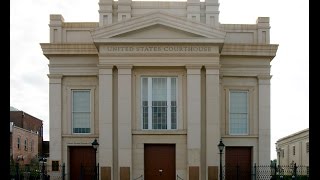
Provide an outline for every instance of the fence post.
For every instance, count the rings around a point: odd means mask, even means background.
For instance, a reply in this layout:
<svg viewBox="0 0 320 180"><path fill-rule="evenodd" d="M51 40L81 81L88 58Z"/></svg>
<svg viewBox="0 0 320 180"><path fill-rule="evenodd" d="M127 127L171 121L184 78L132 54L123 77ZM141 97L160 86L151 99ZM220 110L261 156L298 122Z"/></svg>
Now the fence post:
<svg viewBox="0 0 320 180"><path fill-rule="evenodd" d="M99 164L98 162L97 169L97 180L99 180Z"/></svg>
<svg viewBox="0 0 320 180"><path fill-rule="evenodd" d="M16 162L16 180L20 180L19 166L18 162L17 164Z"/></svg>
<svg viewBox="0 0 320 180"><path fill-rule="evenodd" d="M294 163L293 171L292 180L295 180L297 175L296 173L297 169L296 163Z"/></svg>
<svg viewBox="0 0 320 180"><path fill-rule="evenodd" d="M254 180L256 180L257 172L256 162L254 165Z"/></svg>
<svg viewBox="0 0 320 180"><path fill-rule="evenodd" d="M65 163L63 163L62 168L62 180L65 180Z"/></svg>
<svg viewBox="0 0 320 180"><path fill-rule="evenodd" d="M237 180L239 179L239 165L237 164L236 168Z"/></svg>

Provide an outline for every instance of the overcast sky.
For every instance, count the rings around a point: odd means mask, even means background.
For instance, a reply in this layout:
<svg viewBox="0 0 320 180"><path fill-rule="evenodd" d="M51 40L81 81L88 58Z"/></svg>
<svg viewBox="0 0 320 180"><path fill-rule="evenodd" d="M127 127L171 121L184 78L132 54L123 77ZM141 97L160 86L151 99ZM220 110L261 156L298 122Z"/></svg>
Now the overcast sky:
<svg viewBox="0 0 320 180"><path fill-rule="evenodd" d="M225 24L255 24L258 17L270 17L270 38L271 44L279 44L277 54L271 63L271 73L272 77L271 82L271 159L276 159L275 144L278 139L304 129L309 128L309 1L287 0L220 0L220 23ZM39 43L49 43L49 14L62 14L66 22L99 22L98 5L98 0L10 0L10 105L44 121L44 140L49 140L49 81L47 75L49 73L48 66L49 61L43 54Z"/></svg>

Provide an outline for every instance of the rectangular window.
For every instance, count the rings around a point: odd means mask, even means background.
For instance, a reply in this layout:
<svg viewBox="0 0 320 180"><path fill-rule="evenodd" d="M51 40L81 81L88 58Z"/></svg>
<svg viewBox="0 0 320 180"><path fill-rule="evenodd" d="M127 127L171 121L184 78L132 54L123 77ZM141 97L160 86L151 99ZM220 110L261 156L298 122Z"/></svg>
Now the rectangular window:
<svg viewBox="0 0 320 180"><path fill-rule="evenodd" d="M17 148L20 149L20 137L18 137L17 140Z"/></svg>
<svg viewBox="0 0 320 180"><path fill-rule="evenodd" d="M90 100L90 90L73 90L72 93L72 117L73 129L73 133L90 133L90 119L91 115Z"/></svg>
<svg viewBox="0 0 320 180"><path fill-rule="evenodd" d="M28 141L29 140L25 139L24 148L26 152L28 149Z"/></svg>
<svg viewBox="0 0 320 180"><path fill-rule="evenodd" d="M142 125L143 129L177 129L177 77L143 77L141 80L141 100L142 110L141 114L142 118Z"/></svg>
<svg viewBox="0 0 320 180"><path fill-rule="evenodd" d="M293 155L295 155L295 146L293 146Z"/></svg>
<svg viewBox="0 0 320 180"><path fill-rule="evenodd" d="M284 149L281 150L282 154L283 159L284 157Z"/></svg>
<svg viewBox="0 0 320 180"><path fill-rule="evenodd" d="M33 144L34 144L33 140L31 140L30 145L30 150L33 151Z"/></svg>
<svg viewBox="0 0 320 180"><path fill-rule="evenodd" d="M232 135L247 135L248 133L248 92L246 91L230 91L230 95L229 114L229 124L230 128L229 128L231 136Z"/></svg>
<svg viewBox="0 0 320 180"><path fill-rule="evenodd" d="M309 153L309 142L307 142L306 145L306 153Z"/></svg>

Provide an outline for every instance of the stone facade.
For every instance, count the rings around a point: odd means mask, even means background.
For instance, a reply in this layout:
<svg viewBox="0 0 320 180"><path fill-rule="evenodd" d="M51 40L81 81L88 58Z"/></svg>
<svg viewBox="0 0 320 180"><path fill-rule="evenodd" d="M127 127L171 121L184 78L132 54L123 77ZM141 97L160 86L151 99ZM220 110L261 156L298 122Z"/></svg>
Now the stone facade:
<svg viewBox="0 0 320 180"><path fill-rule="evenodd" d="M48 163L56 161L69 167L68 150L69 146L90 146L94 139L98 138L99 146L97 156L101 172L100 178L117 180L126 177L134 179L144 174L144 144L154 143L163 144L175 144L176 152L176 175L185 179L218 179L219 155L218 144L221 138L227 147L251 147L252 157L252 164L268 165L270 161L270 62L275 57L278 45L270 43L270 26L268 17L258 17L256 24L219 24L219 3L215 0L208 0L204 3L197 0L190 0L186 2L148 2L125 0L114 1L110 0L99 0L99 22L65 22L63 16L58 14L50 14L50 43L41 43L43 53L49 60L50 144L50 158ZM142 102L144 92L146 82L150 84L152 79L142 82L145 77L175 77L175 98L177 106L175 118L167 116L168 120L176 121L175 128L168 130L145 130ZM73 90L85 90L90 92L90 116L89 121L90 133L82 134L74 133L74 128L72 104ZM244 134L239 135L230 133L231 126L229 122L230 117L230 94L234 91L246 93L247 120ZM127 174L123 175L120 169L125 169ZM148 111L148 115L154 112ZM225 158L223 153L223 164Z"/></svg>

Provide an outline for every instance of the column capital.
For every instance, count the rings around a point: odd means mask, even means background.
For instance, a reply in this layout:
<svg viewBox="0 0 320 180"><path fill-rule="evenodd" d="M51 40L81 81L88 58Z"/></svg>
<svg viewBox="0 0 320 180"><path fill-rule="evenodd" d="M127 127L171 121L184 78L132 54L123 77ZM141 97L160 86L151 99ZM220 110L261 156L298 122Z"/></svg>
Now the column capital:
<svg viewBox="0 0 320 180"><path fill-rule="evenodd" d="M97 67L100 69L111 69L115 66L112 64L97 64Z"/></svg>
<svg viewBox="0 0 320 180"><path fill-rule="evenodd" d="M186 69L201 69L203 65L197 64L187 64L185 65Z"/></svg>
<svg viewBox="0 0 320 180"><path fill-rule="evenodd" d="M272 75L266 74L260 74L256 77L260 80L270 80L272 77Z"/></svg>
<svg viewBox="0 0 320 180"><path fill-rule="evenodd" d="M208 65L204 65L206 69L220 69L221 65L219 64L206 64Z"/></svg>
<svg viewBox="0 0 320 180"><path fill-rule="evenodd" d="M64 76L61 74L47 74L48 78L51 79L60 79Z"/></svg>
<svg viewBox="0 0 320 180"><path fill-rule="evenodd" d="M62 79L63 75L61 74L49 74L47 75L49 79L49 84L61 84Z"/></svg>
<svg viewBox="0 0 320 180"><path fill-rule="evenodd" d="M270 84L270 80L272 77L272 75L264 74L259 75L257 76L259 85L266 84L266 85Z"/></svg>
<svg viewBox="0 0 320 180"><path fill-rule="evenodd" d="M115 66L119 69L132 69L133 65L129 64L119 64Z"/></svg>

